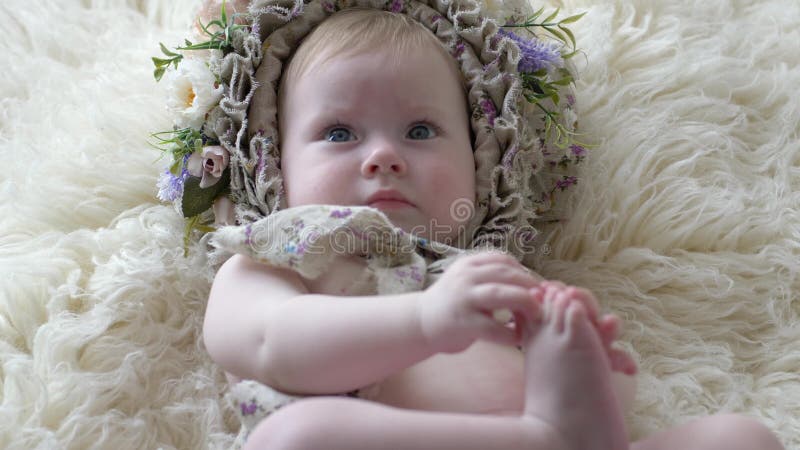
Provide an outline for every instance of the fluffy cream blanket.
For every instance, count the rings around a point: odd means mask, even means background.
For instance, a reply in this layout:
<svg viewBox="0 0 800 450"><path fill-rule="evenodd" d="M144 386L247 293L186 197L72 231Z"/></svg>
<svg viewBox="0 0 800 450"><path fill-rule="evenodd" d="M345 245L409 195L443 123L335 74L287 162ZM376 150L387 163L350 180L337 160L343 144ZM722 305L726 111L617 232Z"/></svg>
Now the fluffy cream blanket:
<svg viewBox="0 0 800 450"><path fill-rule="evenodd" d="M599 143L584 166L579 190L552 232L543 274L588 287L628 322L622 340L641 365L638 399L628 421L634 438L701 415L724 411L754 415L776 431L789 449L800 449L800 178L800 49L800 4L795 0L651 0L625 1L569 0L559 4L568 12L589 11L574 28L584 55L578 93L586 139ZM184 258L181 222L172 209L155 201L155 181L163 163L147 144L148 133L169 128L162 87L153 81L149 57L158 54L158 42L180 44L196 6L193 0L77 0L41 1L7 0L0 3L0 154L3 166L0 181L0 447L13 449L90 448L228 448L239 426L221 398L225 388L221 374L204 352L199 336L210 279L202 247L196 244Z"/></svg>

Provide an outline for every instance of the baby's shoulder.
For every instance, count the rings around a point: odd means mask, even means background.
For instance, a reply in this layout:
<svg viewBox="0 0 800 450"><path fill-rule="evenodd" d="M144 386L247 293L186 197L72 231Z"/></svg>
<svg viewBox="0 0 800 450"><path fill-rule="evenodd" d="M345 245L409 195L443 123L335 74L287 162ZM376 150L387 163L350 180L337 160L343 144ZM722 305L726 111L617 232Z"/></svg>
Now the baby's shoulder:
<svg viewBox="0 0 800 450"><path fill-rule="evenodd" d="M271 299L280 300L311 292L305 280L295 271L261 263L245 255L235 254L222 264L216 273L212 287L211 296L240 297L247 298L262 297L268 292Z"/></svg>

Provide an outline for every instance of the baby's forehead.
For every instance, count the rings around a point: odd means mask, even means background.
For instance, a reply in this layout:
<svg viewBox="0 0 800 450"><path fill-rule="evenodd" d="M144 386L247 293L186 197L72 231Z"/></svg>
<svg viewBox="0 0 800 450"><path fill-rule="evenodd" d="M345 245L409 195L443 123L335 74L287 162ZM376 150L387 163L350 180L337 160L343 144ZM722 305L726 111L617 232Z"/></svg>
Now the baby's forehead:
<svg viewBox="0 0 800 450"><path fill-rule="evenodd" d="M342 95L361 97L369 91L365 86L373 86L371 91L394 90L403 98L397 99L396 108L402 103L404 111L409 112L415 108L405 106L404 98L410 103L427 105L424 113L418 111L418 115L439 115L452 109L461 110L459 103L469 112L468 90L465 78L454 58L437 43L424 41L412 46L403 46L392 43L385 45L365 45L355 49L333 44L316 47L316 54L308 55L308 61L302 71L295 71L284 78L279 95L278 111L284 111L288 98L298 94L298 89L305 91L309 89L323 93L317 98L319 102L328 104L330 100L344 102ZM443 111L431 112L431 101L449 104ZM351 98L347 102L349 106L367 98ZM414 79L428 81L414 83ZM366 88L360 91L359 85Z"/></svg>
<svg viewBox="0 0 800 450"><path fill-rule="evenodd" d="M379 68L378 65L387 65L395 68L406 64L409 59L424 55L429 58L444 62L451 72L460 80L464 78L458 63L439 42L427 41L408 43L392 42L382 43L373 41L357 46L344 46L337 42L327 42L314 49L314 53L307 55L308 60L302 70L292 75L297 78L312 69L317 70L326 66L333 60L372 60L374 68ZM426 70L435 70L443 67L438 64L433 64Z"/></svg>

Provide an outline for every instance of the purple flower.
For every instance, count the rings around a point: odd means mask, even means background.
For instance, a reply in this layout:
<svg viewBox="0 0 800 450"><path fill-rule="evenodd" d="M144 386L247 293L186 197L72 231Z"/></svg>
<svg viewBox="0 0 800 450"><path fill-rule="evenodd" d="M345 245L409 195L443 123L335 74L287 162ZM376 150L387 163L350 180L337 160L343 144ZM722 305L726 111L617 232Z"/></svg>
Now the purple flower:
<svg viewBox="0 0 800 450"><path fill-rule="evenodd" d="M496 108L491 100L485 97L480 103L481 108L483 112L486 116L489 122L489 126L494 126L494 122L497 114Z"/></svg>
<svg viewBox="0 0 800 450"><path fill-rule="evenodd" d="M586 154L586 150L585 148L581 146L576 144L572 144L570 147L571 152L573 156L580 157L584 156Z"/></svg>
<svg viewBox="0 0 800 450"><path fill-rule="evenodd" d="M556 183L556 187L563 191L564 190L568 188L569 186L577 184L577 178L574 176L564 176L564 178Z"/></svg>
<svg viewBox="0 0 800 450"><path fill-rule="evenodd" d="M341 210L337 209L332 211L331 210L330 217L335 218L345 218L351 215L352 214L352 210L348 208L346 208Z"/></svg>
<svg viewBox="0 0 800 450"><path fill-rule="evenodd" d="M188 170L184 167L180 176L176 176L168 169L162 173L158 181L157 186L159 190L157 195L160 200L167 202L171 202L175 200L183 194L184 182L189 175Z"/></svg>
<svg viewBox="0 0 800 450"><path fill-rule="evenodd" d="M563 65L559 49L557 44L547 42L534 38L526 39L510 31L500 29L497 33L515 42L519 46L521 53L521 57L518 66L519 72L526 73L532 73L544 68L549 69Z"/></svg>
<svg viewBox="0 0 800 450"><path fill-rule="evenodd" d="M403 9L403 1L401 0L392 0L390 4L390 11L394 13L400 13Z"/></svg>
<svg viewBox="0 0 800 450"><path fill-rule="evenodd" d="M462 41L458 41L455 46L452 50L451 53L454 58L459 58L463 53L465 49L465 45Z"/></svg>
<svg viewBox="0 0 800 450"><path fill-rule="evenodd" d="M253 401L250 402L252 403L248 404L243 402L240 404L241 412L243 416L254 415L258 408L258 405Z"/></svg>

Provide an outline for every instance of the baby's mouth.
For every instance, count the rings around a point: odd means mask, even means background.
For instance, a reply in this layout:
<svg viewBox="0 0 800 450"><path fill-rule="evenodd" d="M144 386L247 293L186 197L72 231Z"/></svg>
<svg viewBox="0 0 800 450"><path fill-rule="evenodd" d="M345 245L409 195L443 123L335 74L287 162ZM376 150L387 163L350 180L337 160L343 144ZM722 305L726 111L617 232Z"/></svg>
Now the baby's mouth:
<svg viewBox="0 0 800 450"><path fill-rule="evenodd" d="M398 191L394 190L379 190L371 195L367 200L366 205L381 210L397 210L415 206L409 200Z"/></svg>

